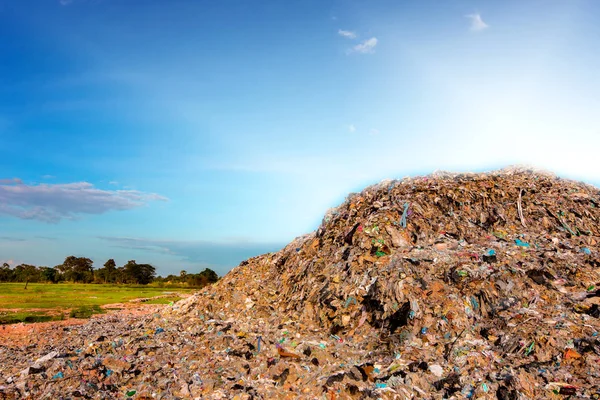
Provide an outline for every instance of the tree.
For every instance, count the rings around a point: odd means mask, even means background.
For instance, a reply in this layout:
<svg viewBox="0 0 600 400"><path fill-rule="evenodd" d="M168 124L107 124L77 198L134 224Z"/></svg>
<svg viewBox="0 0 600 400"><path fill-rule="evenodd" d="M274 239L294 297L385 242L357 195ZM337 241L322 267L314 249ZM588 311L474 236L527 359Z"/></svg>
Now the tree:
<svg viewBox="0 0 600 400"><path fill-rule="evenodd" d="M154 279L156 275L156 271L154 267L152 265L148 264L141 264L140 266L139 264L140 270L140 275L138 275L138 283L141 284L147 284L151 283Z"/></svg>
<svg viewBox="0 0 600 400"><path fill-rule="evenodd" d="M202 287L215 282L219 279L218 275L212 269L206 268L205 270L197 274L187 274L186 279L181 281L182 283L186 283L191 286Z"/></svg>
<svg viewBox="0 0 600 400"><path fill-rule="evenodd" d="M26 264L21 264L16 266L14 270L15 280L19 282L26 282L33 278L34 280L37 271L35 266Z"/></svg>
<svg viewBox="0 0 600 400"><path fill-rule="evenodd" d="M93 262L91 259L82 257L68 256L65 260L62 265L62 271L66 279L76 282L81 282L88 283L93 281Z"/></svg>
<svg viewBox="0 0 600 400"><path fill-rule="evenodd" d="M123 265L122 267L118 267L115 273L115 282L118 283L126 283L126 279L125 268Z"/></svg>
<svg viewBox="0 0 600 400"><path fill-rule="evenodd" d="M209 268L206 268L205 270L200 273L200 275L202 275L206 277L209 283L213 283L218 281L219 279L218 275L216 272Z"/></svg>
<svg viewBox="0 0 600 400"><path fill-rule="evenodd" d="M117 271L116 264L114 259L109 259L104 265L104 267L96 271L96 274L99 279L105 283L115 282L117 277Z"/></svg>
<svg viewBox="0 0 600 400"><path fill-rule="evenodd" d="M40 267L41 272L41 276L45 281L53 283L57 283L59 275L58 271L54 268L44 267Z"/></svg>
<svg viewBox="0 0 600 400"><path fill-rule="evenodd" d="M130 260L123 268L123 272L125 276L125 281L128 283L147 284L153 281L156 274L155 269L152 265L148 264L137 264L135 260Z"/></svg>
<svg viewBox="0 0 600 400"><path fill-rule="evenodd" d="M14 280L14 271L13 271L8 263L3 263L3 264L0 268L0 282L10 282Z"/></svg>
<svg viewBox="0 0 600 400"><path fill-rule="evenodd" d="M22 264L15 267L15 277L18 282L25 282L25 286L24 289L27 289L28 284L30 281L35 282L39 282L39 271L35 266L26 264Z"/></svg>
<svg viewBox="0 0 600 400"><path fill-rule="evenodd" d="M56 280L57 282L66 280L65 276L64 275L64 266L61 264L53 267L53 268L56 272Z"/></svg>

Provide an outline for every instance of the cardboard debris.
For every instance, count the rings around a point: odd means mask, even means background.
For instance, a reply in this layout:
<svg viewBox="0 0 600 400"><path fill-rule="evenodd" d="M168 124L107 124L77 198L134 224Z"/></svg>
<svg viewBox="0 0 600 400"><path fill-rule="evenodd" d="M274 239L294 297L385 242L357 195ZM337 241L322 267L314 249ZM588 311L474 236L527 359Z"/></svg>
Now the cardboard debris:
<svg viewBox="0 0 600 400"><path fill-rule="evenodd" d="M147 317L99 317L80 327L49 327L41 345L32 337L28 346L0 345L0 399L121 398L275 399L279 398L360 399L521 399L600 398L600 191L594 187L527 170L515 169L486 174L442 174L384 182L349 196L343 204L327 213L318 231L298 238L279 252L244 261L213 286L158 313Z"/></svg>

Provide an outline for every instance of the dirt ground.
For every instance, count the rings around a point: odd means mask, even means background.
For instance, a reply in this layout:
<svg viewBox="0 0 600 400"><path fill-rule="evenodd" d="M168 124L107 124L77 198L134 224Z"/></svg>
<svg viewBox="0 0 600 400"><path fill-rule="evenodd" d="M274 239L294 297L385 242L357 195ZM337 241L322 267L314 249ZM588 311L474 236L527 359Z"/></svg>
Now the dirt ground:
<svg viewBox="0 0 600 400"><path fill-rule="evenodd" d="M34 323L21 323L6 325L0 325L0 345L21 346L32 342L32 337L37 337L37 343L41 346L44 342L44 332L51 327L81 325L86 323L89 319L82 319L70 318L65 320ZM101 314L93 315L90 319L97 319L116 314L123 316L139 316L151 314L159 311L168 305L164 304L146 304L138 302L126 302L128 303L108 304L101 307L107 310L106 314Z"/></svg>

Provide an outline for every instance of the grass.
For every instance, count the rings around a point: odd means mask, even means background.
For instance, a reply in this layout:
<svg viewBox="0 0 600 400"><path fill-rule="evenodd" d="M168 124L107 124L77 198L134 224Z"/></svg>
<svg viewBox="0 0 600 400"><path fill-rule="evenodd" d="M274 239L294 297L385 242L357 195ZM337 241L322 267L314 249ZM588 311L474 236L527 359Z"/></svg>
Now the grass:
<svg viewBox="0 0 600 400"><path fill-rule="evenodd" d="M139 298L146 298L169 294L169 297L150 300L144 304L165 304L181 299L177 294L190 293L195 289L183 288L163 288L154 286L134 285L74 284L70 283L50 284L29 284L25 291L23 283L0 283L0 324L19 322L38 322L63 318L68 310L74 310L76 315L84 315L88 317L100 309L102 305L125 302Z"/></svg>
<svg viewBox="0 0 600 400"><path fill-rule="evenodd" d="M64 319L64 314L52 315L48 314L44 312L0 312L0 325L6 324L10 324L23 322L27 323L40 322L45 322Z"/></svg>
<svg viewBox="0 0 600 400"><path fill-rule="evenodd" d="M94 314L101 314L105 312L100 306L96 305L92 305L94 306L82 306L75 309L72 309L69 314L69 317L74 318L89 318Z"/></svg>

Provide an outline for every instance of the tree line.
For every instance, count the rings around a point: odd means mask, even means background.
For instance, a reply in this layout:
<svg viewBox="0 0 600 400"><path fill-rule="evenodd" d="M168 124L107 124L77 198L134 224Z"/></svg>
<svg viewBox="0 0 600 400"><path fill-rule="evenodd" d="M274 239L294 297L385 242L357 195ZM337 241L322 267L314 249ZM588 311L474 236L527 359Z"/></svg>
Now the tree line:
<svg viewBox="0 0 600 400"><path fill-rule="evenodd" d="M139 264L134 260L129 261L124 265L118 268L113 258L106 261L102 268L94 269L92 260L84 257L67 256L62 264L51 267L22 264L12 267L6 263L0 266L0 282L7 282L56 283L60 282L93 283L138 284L147 284L155 282L187 284L191 286L203 286L217 281L219 277L214 271L208 268L198 274L170 275L165 278L156 275L155 267L149 264Z"/></svg>

